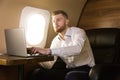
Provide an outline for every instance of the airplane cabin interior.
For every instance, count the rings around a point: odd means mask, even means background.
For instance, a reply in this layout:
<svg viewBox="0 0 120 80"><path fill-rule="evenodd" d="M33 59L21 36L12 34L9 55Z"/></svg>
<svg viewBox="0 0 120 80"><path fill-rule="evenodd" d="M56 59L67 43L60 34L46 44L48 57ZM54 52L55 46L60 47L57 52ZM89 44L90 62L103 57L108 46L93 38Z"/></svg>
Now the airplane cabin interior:
<svg viewBox="0 0 120 80"><path fill-rule="evenodd" d="M89 75L90 79L88 80L120 80L120 0L0 0L0 80L30 80L30 75L34 69L39 67L38 61L39 63L40 59L42 61L53 60L53 58L47 57L49 58L45 58L33 60L29 58L27 61L23 58L19 58L19 60L15 58L14 59L7 57L2 56L7 53L7 49L4 30L9 29L20 28L24 28L25 30L26 39L27 47L32 46L38 46L44 48L49 48L52 40L56 35L57 34L53 31L51 17L51 12L55 10L63 10L67 12L69 16L70 23L69 26L75 26L84 29L88 37L93 53L95 60L95 65L90 71ZM39 36L41 37L36 37L35 35ZM38 27L41 26L43 27Z"/></svg>

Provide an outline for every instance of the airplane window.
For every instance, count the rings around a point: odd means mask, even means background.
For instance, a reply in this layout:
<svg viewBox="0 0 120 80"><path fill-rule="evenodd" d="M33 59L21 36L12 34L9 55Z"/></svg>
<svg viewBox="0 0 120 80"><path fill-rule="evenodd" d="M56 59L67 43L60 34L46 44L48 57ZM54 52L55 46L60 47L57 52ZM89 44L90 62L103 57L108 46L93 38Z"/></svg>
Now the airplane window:
<svg viewBox="0 0 120 80"><path fill-rule="evenodd" d="M49 11L37 8L35 8L27 6L28 7L23 8L21 16L20 23L19 27L22 28L26 29L25 30L26 42L28 47L35 46L40 47L44 48L42 47L45 47L47 35L49 22L50 20L50 15Z"/></svg>

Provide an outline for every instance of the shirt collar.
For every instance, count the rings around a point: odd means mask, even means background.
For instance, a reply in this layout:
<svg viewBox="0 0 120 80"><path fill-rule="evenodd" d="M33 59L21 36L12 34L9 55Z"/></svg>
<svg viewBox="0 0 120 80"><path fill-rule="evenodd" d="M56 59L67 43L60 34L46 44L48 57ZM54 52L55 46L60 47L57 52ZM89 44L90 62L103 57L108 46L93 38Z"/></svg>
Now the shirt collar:
<svg viewBox="0 0 120 80"><path fill-rule="evenodd" d="M71 28L69 27L66 32L65 34L65 38L70 37L71 37ZM58 35L58 39L61 40L63 39Z"/></svg>

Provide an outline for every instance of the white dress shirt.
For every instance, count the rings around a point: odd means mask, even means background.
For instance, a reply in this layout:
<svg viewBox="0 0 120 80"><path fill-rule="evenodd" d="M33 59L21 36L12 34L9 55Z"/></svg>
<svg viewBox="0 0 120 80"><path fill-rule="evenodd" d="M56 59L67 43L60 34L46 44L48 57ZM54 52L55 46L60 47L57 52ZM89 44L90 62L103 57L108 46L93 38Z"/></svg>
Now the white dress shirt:
<svg viewBox="0 0 120 80"><path fill-rule="evenodd" d="M52 68L53 65L56 61L58 55L67 65L66 67L69 68L73 68L84 65L87 65L91 67L95 65L95 63L91 47L89 43L89 41L84 30L76 27L69 27L66 32L65 36L64 37L65 39L63 40L58 34L53 40L50 48L51 50L51 55L55 56L54 59L54 61L44 62L46 63L42 64L44 67L48 68Z"/></svg>

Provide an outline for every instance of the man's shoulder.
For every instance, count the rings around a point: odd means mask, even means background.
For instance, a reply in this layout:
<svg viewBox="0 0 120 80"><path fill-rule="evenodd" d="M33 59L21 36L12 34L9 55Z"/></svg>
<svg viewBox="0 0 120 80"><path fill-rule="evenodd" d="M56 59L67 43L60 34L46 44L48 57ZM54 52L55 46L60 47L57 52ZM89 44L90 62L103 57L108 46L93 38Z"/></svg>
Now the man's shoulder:
<svg viewBox="0 0 120 80"><path fill-rule="evenodd" d="M77 29L80 30L78 29L83 30L82 28L74 26L68 27L71 29Z"/></svg>
<svg viewBox="0 0 120 80"><path fill-rule="evenodd" d="M53 39L53 41L59 41L59 35L56 35Z"/></svg>
<svg viewBox="0 0 120 80"><path fill-rule="evenodd" d="M76 31L83 31L85 30L79 27L71 26L73 27L70 27L71 30Z"/></svg>

